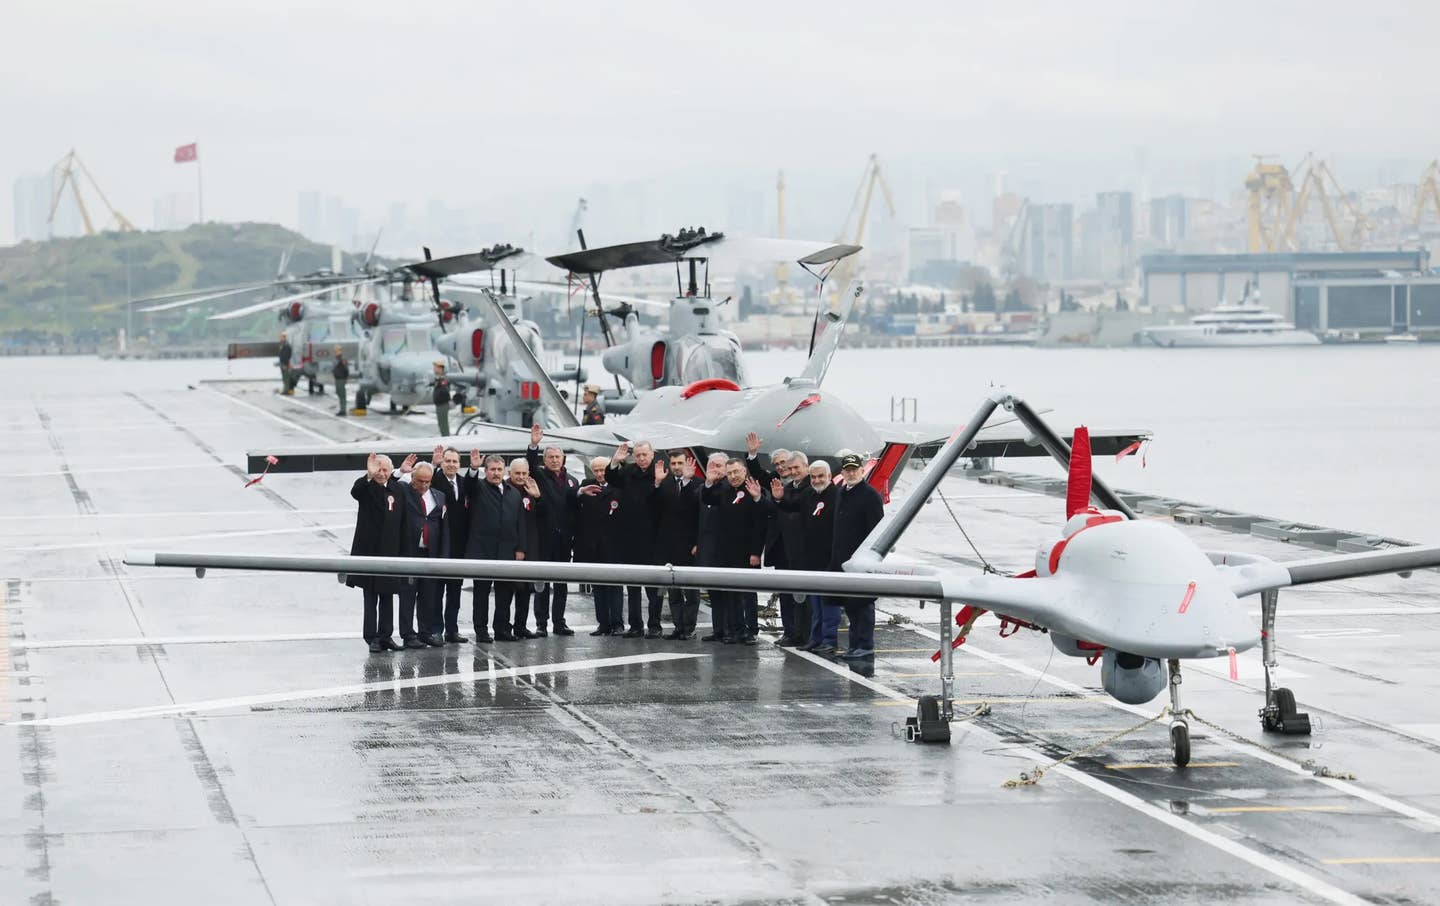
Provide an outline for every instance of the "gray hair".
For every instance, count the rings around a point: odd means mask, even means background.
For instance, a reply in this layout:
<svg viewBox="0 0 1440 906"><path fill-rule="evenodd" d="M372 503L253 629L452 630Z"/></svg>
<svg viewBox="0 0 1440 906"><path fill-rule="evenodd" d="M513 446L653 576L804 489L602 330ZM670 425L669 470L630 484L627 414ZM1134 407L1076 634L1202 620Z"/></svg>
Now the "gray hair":
<svg viewBox="0 0 1440 906"><path fill-rule="evenodd" d="M414 473L418 474L422 469L433 476L434 468L430 463L424 462L419 462L414 466L413 471Z"/></svg>
<svg viewBox="0 0 1440 906"><path fill-rule="evenodd" d="M771 451L770 458L773 465L778 460L787 460L791 457L791 452L782 448Z"/></svg>
<svg viewBox="0 0 1440 906"><path fill-rule="evenodd" d="M524 466L528 474L529 466L528 459L522 457L518 457L509 462L509 468L513 470L518 466Z"/></svg>
<svg viewBox="0 0 1440 906"><path fill-rule="evenodd" d="M547 456L552 450L559 453L563 456L565 455L563 449L558 446L554 445L550 445L545 448L543 452Z"/></svg>
<svg viewBox="0 0 1440 906"><path fill-rule="evenodd" d="M388 467L393 468L393 461L387 454L379 454L376 458L378 463L382 463Z"/></svg>
<svg viewBox="0 0 1440 906"><path fill-rule="evenodd" d="M491 454L487 454L484 459L484 466L487 467L493 463L497 463L503 466L507 463L500 454Z"/></svg>
<svg viewBox="0 0 1440 906"><path fill-rule="evenodd" d="M710 454L707 458L707 464L725 464L729 462L731 458L727 453L717 451Z"/></svg>
<svg viewBox="0 0 1440 906"><path fill-rule="evenodd" d="M816 461L810 465L810 470L821 469L826 475L831 474L831 468L828 462L822 459Z"/></svg>
<svg viewBox="0 0 1440 906"><path fill-rule="evenodd" d="M804 467L809 465L809 459L807 455L800 451L791 451L789 454L790 461L797 463L801 466Z"/></svg>
<svg viewBox="0 0 1440 906"><path fill-rule="evenodd" d="M653 443L648 440L640 440L633 445L633 450L637 453L642 447L650 449L653 453L654 449Z"/></svg>
<svg viewBox="0 0 1440 906"><path fill-rule="evenodd" d="M590 467L592 470L597 467L606 468L610 463L610 457L598 456L591 459L589 463Z"/></svg>

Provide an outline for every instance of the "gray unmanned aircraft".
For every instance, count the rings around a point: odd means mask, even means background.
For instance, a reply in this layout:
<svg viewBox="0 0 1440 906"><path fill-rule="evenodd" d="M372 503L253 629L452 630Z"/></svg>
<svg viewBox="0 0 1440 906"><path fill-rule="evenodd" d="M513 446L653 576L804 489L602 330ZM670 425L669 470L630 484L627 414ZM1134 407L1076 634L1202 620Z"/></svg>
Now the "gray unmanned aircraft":
<svg viewBox="0 0 1440 906"><path fill-rule="evenodd" d="M337 556L329 557L181 552L128 552L124 561L129 565L193 568L200 577L210 568L542 582L584 582L596 584L917 599L940 602L940 696L922 696L915 717L907 720L907 738L948 743L953 709L952 615L958 603L961 641L979 612L991 610L1008 622L1047 631L1055 647L1067 655L1101 660L1101 684L1107 693L1131 705L1150 701L1168 686L1174 764L1184 768L1190 760L1189 712L1181 704L1181 661L1222 657L1262 645L1267 689L1260 715L1265 731L1309 733L1308 717L1297 712L1292 691L1271 686L1279 590L1289 586L1440 566L1440 546L1410 547L1367 553L1334 555L1282 563L1255 555L1203 550L1172 524L1136 519L1124 502L1090 472L1090 453L1084 429L1077 429L1073 451L1024 401L999 391L991 396L919 477L910 495L872 531L840 572L796 571L607 564ZM926 565L889 562L885 559L953 465L971 449L991 415L1001 406L1013 412L1053 457L1068 467L1067 518L1059 536L1038 546L1035 569L1014 576L972 575ZM1261 595L1262 625L1253 624L1240 599Z"/></svg>

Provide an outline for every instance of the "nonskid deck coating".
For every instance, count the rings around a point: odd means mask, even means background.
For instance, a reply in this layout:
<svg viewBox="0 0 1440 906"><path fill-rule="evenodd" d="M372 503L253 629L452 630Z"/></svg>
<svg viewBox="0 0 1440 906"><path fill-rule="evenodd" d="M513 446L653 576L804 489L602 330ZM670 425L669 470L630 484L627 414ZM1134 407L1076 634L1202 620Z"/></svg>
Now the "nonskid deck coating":
<svg viewBox="0 0 1440 906"><path fill-rule="evenodd" d="M346 425L260 391L242 395L243 406L204 390L110 395L99 401L123 435L97 433L84 409L42 397L0 412L0 425L28 476L0 531L4 627L11 645L0 676L0 885L18 902L376 902L411 896L449 902L1045 902L1080 903L1440 901L1440 725L1425 656L1440 640L1440 581L1434 574L1368 579L1281 593L1282 672L1320 728L1312 739L1262 739L1282 754L1357 773L1356 784L1317 780L1284 760L1197 727L1193 770L1173 771L1162 723L1074 761L1079 777L1052 771L1034 788L1001 788L1037 761L1088 747L1160 710L1159 700L1132 712L1099 694L1097 670L1056 654L1038 633L1000 641L984 623L956 660L959 711L990 701L991 716L956 728L952 746L922 748L893 738L915 695L935 691L935 608L882 600L881 609L915 623L881 627L870 677L791 651L588 637L369 656L358 638L358 596L326 577L212 573L206 580L118 564L124 549L152 539L207 535L162 546L327 554L345 548L349 476L272 476L248 491L232 467L250 445L424 430L404 419ZM955 480L943 488L982 555L1004 568L1024 568L1060 523L1054 499ZM1258 740L1258 658L1248 655L1234 684L1221 660L1186 669L1187 705L1224 728ZM898 553L956 565L976 560L943 506L928 506ZM1206 545L1294 556L1306 550L1188 526ZM572 595L571 612L583 626L590 602ZM615 658L627 663L591 669L578 662ZM175 468L126 472L127 463ZM127 715L150 706L165 716Z"/></svg>

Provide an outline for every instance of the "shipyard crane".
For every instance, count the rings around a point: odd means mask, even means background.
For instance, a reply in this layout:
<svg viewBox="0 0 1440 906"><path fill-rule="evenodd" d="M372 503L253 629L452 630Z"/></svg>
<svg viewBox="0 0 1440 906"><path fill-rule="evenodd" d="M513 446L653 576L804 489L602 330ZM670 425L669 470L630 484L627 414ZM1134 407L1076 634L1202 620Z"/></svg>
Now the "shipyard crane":
<svg viewBox="0 0 1440 906"><path fill-rule="evenodd" d="M1249 253L1276 252L1284 244L1283 225L1289 222L1294 188L1289 172L1283 164L1265 162L1268 155L1254 155L1256 162L1254 170L1247 176L1245 184L1248 194L1248 249Z"/></svg>
<svg viewBox="0 0 1440 906"><path fill-rule="evenodd" d="M47 223L53 232L54 220L66 187L70 188L80 213L86 236L93 236L97 232L81 194L79 175L83 174L115 220L119 231L124 232L136 231L135 225L112 205L75 150L71 149L52 169L52 199Z"/></svg>
<svg viewBox="0 0 1440 906"><path fill-rule="evenodd" d="M1423 171L1417 189L1413 219L1414 226L1418 229L1422 221L1427 201L1432 205L1437 217L1440 217L1440 160L1432 160Z"/></svg>
<svg viewBox="0 0 1440 906"><path fill-rule="evenodd" d="M1373 229L1372 224L1356 203L1345 193L1324 161L1316 160L1313 153L1309 153L1295 172L1302 173L1299 190L1290 208L1283 235L1286 249L1297 252L1299 244L1296 234L1296 227L1304 216L1311 196L1318 196L1333 240L1340 251L1351 251L1363 243ZM1343 206L1351 221L1351 227L1348 233L1344 230L1331 196L1331 192Z"/></svg>
<svg viewBox="0 0 1440 906"><path fill-rule="evenodd" d="M872 153L869 157L845 221L835 241L863 247L869 213L876 186L880 187L889 216L893 219L896 213L891 190L884 178L877 154ZM841 260L831 286L846 287L854 277L858 266L854 263L858 255ZM846 233L853 220L855 224L853 238L846 240Z"/></svg>

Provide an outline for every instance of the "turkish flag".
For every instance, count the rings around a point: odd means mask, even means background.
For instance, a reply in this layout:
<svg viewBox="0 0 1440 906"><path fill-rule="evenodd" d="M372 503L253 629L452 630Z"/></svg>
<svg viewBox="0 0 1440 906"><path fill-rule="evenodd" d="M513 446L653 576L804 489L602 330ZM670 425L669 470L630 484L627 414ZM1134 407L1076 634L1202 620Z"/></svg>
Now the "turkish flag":
<svg viewBox="0 0 1440 906"><path fill-rule="evenodd" d="M179 163L194 161L198 160L197 142L186 145L177 147L174 153L174 162Z"/></svg>

